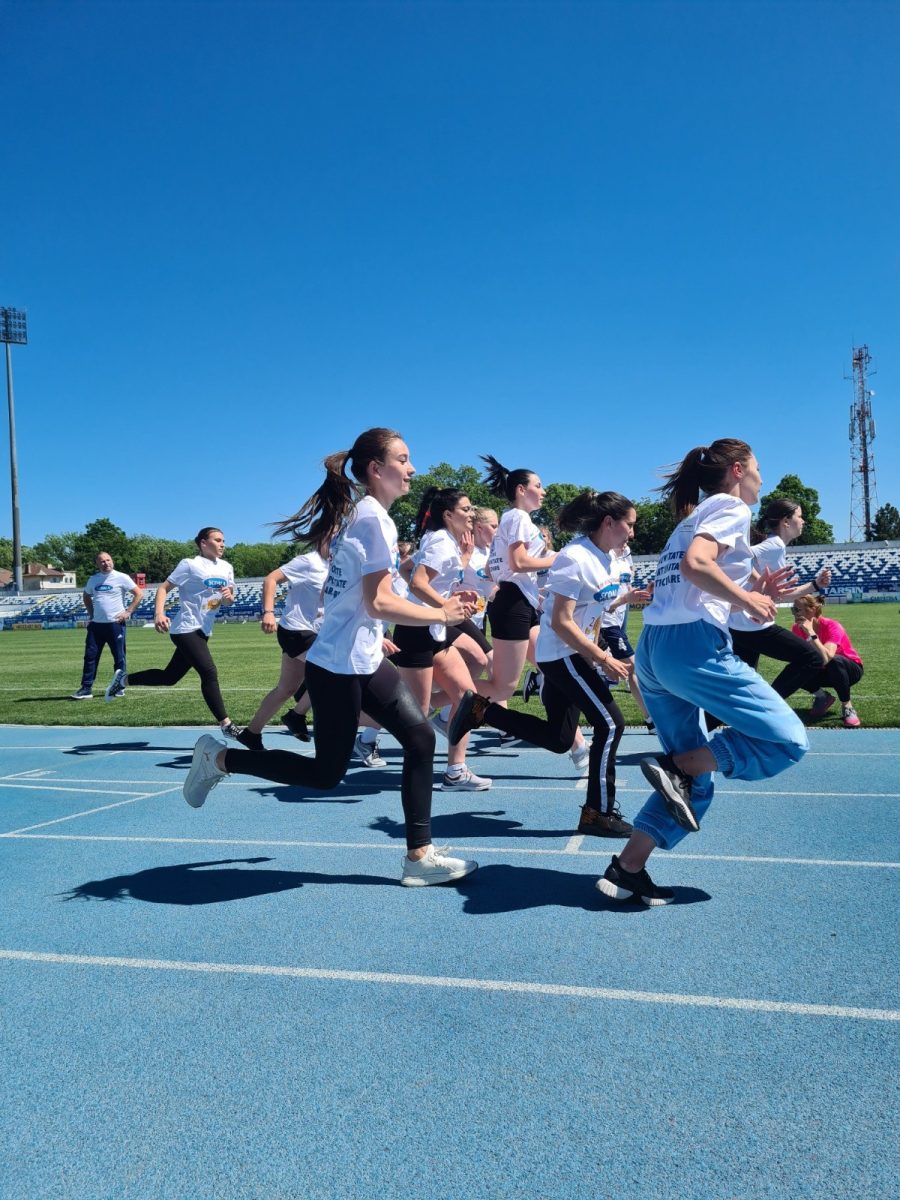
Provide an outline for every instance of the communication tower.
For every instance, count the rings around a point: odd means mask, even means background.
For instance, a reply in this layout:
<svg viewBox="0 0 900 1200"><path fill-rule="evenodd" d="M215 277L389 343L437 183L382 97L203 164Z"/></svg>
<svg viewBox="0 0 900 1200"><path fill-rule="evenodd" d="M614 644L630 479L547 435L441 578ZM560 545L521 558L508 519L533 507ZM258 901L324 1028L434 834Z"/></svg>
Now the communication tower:
<svg viewBox="0 0 900 1200"><path fill-rule="evenodd" d="M854 398L851 406L849 432L851 447L851 488L849 541L872 539L872 514L877 506L874 454L871 447L876 435L871 399L875 393L868 387L867 372L871 359L867 345L852 349L852 377Z"/></svg>

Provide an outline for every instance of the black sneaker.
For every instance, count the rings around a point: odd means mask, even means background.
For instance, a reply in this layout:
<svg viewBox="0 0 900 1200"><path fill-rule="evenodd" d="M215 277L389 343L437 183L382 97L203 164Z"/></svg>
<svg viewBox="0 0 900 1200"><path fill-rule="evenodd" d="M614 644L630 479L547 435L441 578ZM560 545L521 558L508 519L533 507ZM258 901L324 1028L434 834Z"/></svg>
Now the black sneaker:
<svg viewBox="0 0 900 1200"><path fill-rule="evenodd" d="M261 735L253 732L247 728L236 730L235 736L237 741L248 749L254 751L265 751L265 746Z"/></svg>
<svg viewBox="0 0 900 1200"><path fill-rule="evenodd" d="M662 888L655 885L645 868L635 873L625 870L620 864L618 858L614 855L603 876L595 885L604 895L616 900L626 900L633 897L638 899L648 906L661 906L670 903L674 898L674 891L669 888Z"/></svg>
<svg viewBox="0 0 900 1200"><path fill-rule="evenodd" d="M220 732L225 736L233 740L240 741L240 733L241 731L230 719L226 724L220 727Z"/></svg>
<svg viewBox="0 0 900 1200"><path fill-rule="evenodd" d="M70 698L73 700L92 700L93 698L92 690L90 688L80 687Z"/></svg>
<svg viewBox="0 0 900 1200"><path fill-rule="evenodd" d="M282 722L293 735L301 741L306 742L310 742L310 737L306 714L299 715L292 710L289 710L282 715Z"/></svg>
<svg viewBox="0 0 900 1200"><path fill-rule="evenodd" d="M532 696L539 695L542 686L543 680L541 673L535 670L528 670L525 675L522 691L523 700L527 703Z"/></svg>
<svg viewBox="0 0 900 1200"><path fill-rule="evenodd" d="M634 829L628 822L624 820L618 806L614 805L609 812L603 813L584 804L581 811L581 816L577 831L580 834L604 837L628 837Z"/></svg>
<svg viewBox="0 0 900 1200"><path fill-rule="evenodd" d="M457 744L468 732L483 725L485 713L490 701L467 689L460 702L448 728L448 743Z"/></svg>
<svg viewBox="0 0 900 1200"><path fill-rule="evenodd" d="M655 791L660 795L673 819L682 827L692 832L699 831L700 826L691 806L691 778L677 768L671 756L667 753L643 759L640 764L642 772Z"/></svg>

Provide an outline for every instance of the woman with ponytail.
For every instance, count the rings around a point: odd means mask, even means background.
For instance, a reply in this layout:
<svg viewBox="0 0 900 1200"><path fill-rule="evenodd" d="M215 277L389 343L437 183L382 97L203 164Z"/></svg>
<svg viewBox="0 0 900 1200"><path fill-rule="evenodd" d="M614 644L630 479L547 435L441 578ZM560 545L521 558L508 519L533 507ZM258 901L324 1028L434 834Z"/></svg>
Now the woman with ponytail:
<svg viewBox="0 0 900 1200"><path fill-rule="evenodd" d="M408 852L403 861L401 883L412 887L458 880L477 868L474 862L448 857L431 844L430 824L435 734L416 702L382 651L384 622L403 621L427 627L454 625L467 615L463 601L453 596L435 608L412 603L393 590L398 558L396 527L386 511L397 498L407 493L414 471L406 444L396 431L377 427L359 435L351 449L325 459L326 480L299 511L279 528L321 550L330 542L331 559L324 591L324 617L318 636L307 655L306 682L315 716L315 757L308 758L286 751L227 750L213 737L203 737L197 743L183 793L190 806L201 807L211 789L229 774L247 775L283 784L331 790L342 780L351 759L361 711L392 733L404 750L401 786Z"/></svg>
<svg viewBox="0 0 900 1200"><path fill-rule="evenodd" d="M425 714L448 700L450 716L467 690L473 688L472 677L460 649L466 644L469 657L478 656L481 667L486 664L491 645L469 618L453 627L439 626L421 627L398 622L392 635L399 652L392 658L404 680ZM464 589L464 545L471 537L473 506L460 489L431 487L422 495L414 529L420 541L410 578L410 597L416 604L438 606L456 593L473 610L476 595ZM492 780L476 775L466 764L467 737L448 747L447 768L442 781L442 790L483 791L490 788ZM431 721L436 730L447 737L447 720L439 712ZM441 692L435 697L432 690L435 683Z"/></svg>
<svg viewBox="0 0 900 1200"><path fill-rule="evenodd" d="M815 691L811 716L823 716L834 700L826 693L816 690L815 685L821 666L820 657L811 646L774 621L758 624L753 622L741 611L733 611L729 623L735 654L755 670L761 655L788 664L772 682L773 689L785 699L800 689ZM765 570L776 571L786 566L786 547L803 532L804 524L801 506L788 498L776 498L769 503L758 519L752 554L754 573L759 574ZM818 596L831 583L831 571L823 567L813 579L792 590L792 600L804 596Z"/></svg>
<svg viewBox="0 0 900 1200"><path fill-rule="evenodd" d="M708 446L694 448L668 477L662 490L680 519L659 558L652 603L644 610L644 628L635 654L639 686L665 753L644 759L640 768L655 790L634 820L634 830L622 853L614 858L596 887L614 899L638 898L647 905L668 904L674 891L654 885L645 865L656 846L672 850L690 830L696 832L713 798L713 772L720 771L728 778L755 780L771 778L802 758L809 746L803 724L782 698L733 652L727 624L733 607L761 623L775 618L775 600L789 593L787 568L758 576L751 585L750 505L757 502L762 482L758 462L745 441L721 438ZM708 737L702 711L715 712L731 726Z"/></svg>
<svg viewBox="0 0 900 1200"><path fill-rule="evenodd" d="M595 729L589 753L586 802L582 808L577 832L604 837L626 837L632 832L616 804L616 753L624 728L624 719L611 694L606 678L627 679L629 667L597 644L602 612L620 593L616 552L623 553L633 535L636 515L632 502L617 492L584 492L560 511L557 520L561 528L579 535L557 554L546 579L547 593L536 646L537 665L543 676L541 697L548 719L506 709L485 696L467 693L450 728L451 740L485 723L559 755L571 749L581 713Z"/></svg>

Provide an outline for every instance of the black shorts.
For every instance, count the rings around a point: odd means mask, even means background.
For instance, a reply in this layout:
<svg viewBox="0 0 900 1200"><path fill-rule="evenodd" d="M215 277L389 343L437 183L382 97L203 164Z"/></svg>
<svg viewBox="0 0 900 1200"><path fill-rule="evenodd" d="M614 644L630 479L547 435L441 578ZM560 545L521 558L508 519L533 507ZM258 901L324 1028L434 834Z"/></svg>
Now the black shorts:
<svg viewBox="0 0 900 1200"><path fill-rule="evenodd" d="M634 650L629 641L626 632L620 627L602 627L602 634L608 650L614 659L623 661L634 657Z"/></svg>
<svg viewBox="0 0 900 1200"><path fill-rule="evenodd" d="M286 629L278 623L276 631L278 643L285 655L290 658L296 658L306 653L315 641L317 636L315 632L307 630L296 630Z"/></svg>
<svg viewBox="0 0 900 1200"><path fill-rule="evenodd" d="M540 618L536 609L528 600L516 584L509 581L500 582L497 591L487 607L487 615L493 640L527 641L532 628L539 624Z"/></svg>
<svg viewBox="0 0 900 1200"><path fill-rule="evenodd" d="M447 628L447 644L451 645L462 635L467 635L474 641L485 654L490 653L492 649L491 644L483 632L470 618L457 625Z"/></svg>
<svg viewBox="0 0 900 1200"><path fill-rule="evenodd" d="M428 626L412 626L396 625L390 638L398 647L398 654L391 656L391 661L398 667L419 669L432 667L434 655L446 649L450 643L448 640L438 642L431 634Z"/></svg>

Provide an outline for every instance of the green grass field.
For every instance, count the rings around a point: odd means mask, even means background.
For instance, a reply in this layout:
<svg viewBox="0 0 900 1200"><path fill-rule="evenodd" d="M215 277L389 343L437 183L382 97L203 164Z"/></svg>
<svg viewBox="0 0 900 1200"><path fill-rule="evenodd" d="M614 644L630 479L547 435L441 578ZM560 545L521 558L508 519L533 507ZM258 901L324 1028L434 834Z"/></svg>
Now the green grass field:
<svg viewBox="0 0 900 1200"><path fill-rule="evenodd" d="M0 657L3 667L0 689L0 723L65 725L152 726L209 724L212 720L201 698L197 677L192 673L173 689L129 689L126 698L106 705L102 692L112 673L112 659L104 652L92 702L74 702L68 698L80 682L84 640L83 630L0 632ZM837 606L828 611L845 625L865 664L865 674L852 695L864 727L900 727L900 679L898 675L898 610L894 604ZM262 635L257 624L217 626L211 645L229 715L238 724L247 722L261 699L278 677L280 652L275 638ZM135 628L128 631L128 665L133 670L166 665L172 643L151 629ZM621 688L615 693L628 724L638 724L640 715L630 696ZM641 629L640 612L629 617L629 633L634 644ZM762 660L763 675L770 680L777 673L777 664ZM792 698L801 713L810 703L805 692ZM830 714L820 727L839 726L839 718ZM540 713L538 701L531 700L530 710ZM786 622L790 613L783 609L781 619Z"/></svg>

